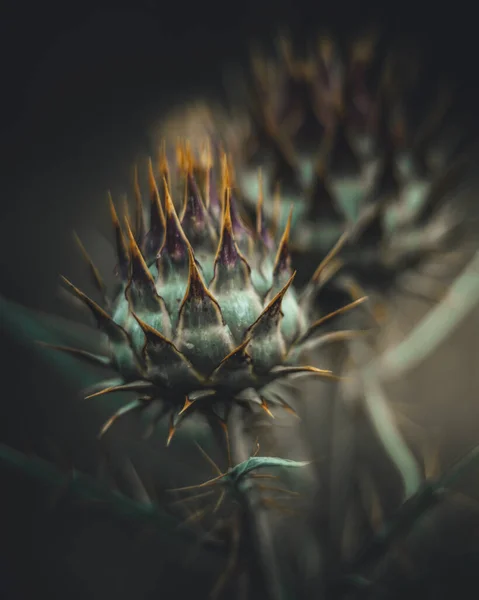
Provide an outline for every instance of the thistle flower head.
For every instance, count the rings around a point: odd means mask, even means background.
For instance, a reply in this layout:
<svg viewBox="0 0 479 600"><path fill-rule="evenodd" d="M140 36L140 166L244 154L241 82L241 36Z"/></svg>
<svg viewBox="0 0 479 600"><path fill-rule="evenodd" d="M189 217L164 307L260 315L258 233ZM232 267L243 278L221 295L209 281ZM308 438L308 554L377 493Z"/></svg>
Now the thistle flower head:
<svg viewBox="0 0 479 600"><path fill-rule="evenodd" d="M183 196L180 210L175 207L170 191L170 168L164 154L160 160L159 177L155 175L153 165L149 163L149 218L145 220L143 203L139 186L135 184L137 209L135 228L126 217L123 225L110 197L110 207L116 244L119 290L108 312L66 280L71 291L86 304L109 341L110 356L97 358L96 362L115 370L119 376L114 385L100 385L93 397L116 391L135 391L142 396L118 411L105 427L104 432L115 418L128 411L146 409L153 421L170 414L170 439L178 422L196 408L224 419L233 401L254 401L269 410L262 391L271 382L299 374L312 373L328 378L334 377L330 371L296 364L305 344L311 344L321 327L311 320L311 310L307 297L301 302L292 284L294 278L289 253L290 219L277 241L265 226L261 197L258 203L255 227L249 227L239 213L231 172L226 155L221 158L221 181L214 181L211 154L203 162L195 158L188 145L181 145L177 153L179 177L183 183Z"/></svg>
<svg viewBox="0 0 479 600"><path fill-rule="evenodd" d="M445 163L434 149L434 137L450 105L450 88L439 86L432 107L428 105L420 121L410 111L420 79L420 61L409 53L391 51L383 56L377 49L380 39L374 31L356 39L344 49L331 36L322 36L302 58L297 56L290 41L281 38L279 57L270 61L257 54L253 59L250 111L251 127L237 157L237 178L246 200L252 208L261 187L265 198L265 220L283 227L293 203L291 248L297 253L320 261L349 224L355 230L355 243L340 257L359 278L381 271L392 280L412 256L423 256L426 249L419 241L425 215L430 215L445 189L432 180ZM443 218L439 228L453 229L450 219ZM257 178L257 166L262 168L262 181ZM444 241L444 235L435 247L435 251ZM394 254L394 269L389 267Z"/></svg>

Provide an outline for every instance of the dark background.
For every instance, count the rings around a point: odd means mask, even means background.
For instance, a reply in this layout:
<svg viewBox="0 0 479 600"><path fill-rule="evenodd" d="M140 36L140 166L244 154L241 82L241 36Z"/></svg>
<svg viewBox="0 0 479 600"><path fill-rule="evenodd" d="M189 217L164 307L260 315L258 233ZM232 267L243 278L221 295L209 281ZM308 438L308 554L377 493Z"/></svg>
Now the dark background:
<svg viewBox="0 0 479 600"><path fill-rule="evenodd" d="M268 39L283 22L300 37L318 27L331 26L343 33L361 23L378 22L392 32L410 35L437 56L437 63L454 73L473 105L477 92L477 51L473 25L475 8L468 14L459 3L330 2L264 1L250 2L150 2L13 3L0 10L0 137L1 159L0 292L10 299L51 313L70 314L57 294L58 273L64 273L80 285L86 278L71 239L71 229L89 236L90 246L102 250L102 242L89 233L92 220L101 228L107 223L105 190L124 187L132 161L149 150L151 128L166 110L194 95L214 95L225 64L242 62L251 39ZM107 523L99 532L89 524L46 517L36 487L21 478L8 473L0 479L0 490L5 506L0 519L0 599L33 598L47 593L50 598L158 598L158 589L180 598L201 580L184 581L181 570L167 570L151 548L139 552L127 532ZM102 417L86 415L83 408L66 401L72 390L38 362L35 352L21 344L16 337L2 333L1 348L2 389L0 441L45 455L44 437L52 437L60 448L75 449L78 465L88 471L95 459L93 427ZM67 450L60 450L60 455L68 462Z"/></svg>

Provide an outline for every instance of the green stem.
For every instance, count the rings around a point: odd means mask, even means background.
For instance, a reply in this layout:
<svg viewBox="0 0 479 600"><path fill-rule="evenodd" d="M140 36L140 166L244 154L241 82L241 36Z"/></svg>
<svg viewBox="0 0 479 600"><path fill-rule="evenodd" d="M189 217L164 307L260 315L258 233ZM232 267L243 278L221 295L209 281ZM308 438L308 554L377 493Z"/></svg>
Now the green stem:
<svg viewBox="0 0 479 600"><path fill-rule="evenodd" d="M268 511L261 504L259 494L253 484L244 493L244 507L252 546L256 556L256 563L260 569L264 583L265 591L268 596L267 600L286 600L287 596L281 571L279 567ZM233 464L238 464L250 458L250 445L244 432L244 414L245 408L239 405L233 405L228 420L228 429L230 441L231 453Z"/></svg>
<svg viewBox="0 0 479 600"><path fill-rule="evenodd" d="M370 373L366 372L362 375L364 390L364 405L374 428L384 448L400 473L403 483L405 500L414 495L421 485L422 477L417 461L405 442L395 423L395 419L380 386Z"/></svg>
<svg viewBox="0 0 479 600"><path fill-rule="evenodd" d="M431 310L427 314L404 340L395 347L387 351L373 362L370 368L375 370L383 380L389 380L397 378L407 371L415 367L444 342L479 303L479 252L477 252L462 272L452 284L443 300Z"/></svg>
<svg viewBox="0 0 479 600"><path fill-rule="evenodd" d="M355 569L361 568L384 556L391 545L398 537L406 535L424 515L444 497L444 492L469 470L479 463L479 446L475 446L469 453L454 464L440 480L424 482L414 495L401 505L396 514L390 522L386 524L364 549L360 553L351 566Z"/></svg>
<svg viewBox="0 0 479 600"><path fill-rule="evenodd" d="M421 485L422 479L421 473L416 459L404 440L396 425L394 415L388 405L387 399L380 385L374 369L370 366L363 367L359 366L358 375L361 381L363 394L362 402L371 423L382 445L401 476L403 482L404 494L406 500L415 494ZM368 359L370 354L369 348L361 342L355 341L350 343L351 350L354 356L363 360Z"/></svg>

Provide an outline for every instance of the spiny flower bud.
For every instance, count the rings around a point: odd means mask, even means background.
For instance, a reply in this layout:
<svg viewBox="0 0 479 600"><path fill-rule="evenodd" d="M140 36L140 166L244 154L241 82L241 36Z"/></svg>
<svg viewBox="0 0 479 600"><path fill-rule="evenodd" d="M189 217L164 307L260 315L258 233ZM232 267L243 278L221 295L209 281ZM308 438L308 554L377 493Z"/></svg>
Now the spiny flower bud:
<svg viewBox="0 0 479 600"><path fill-rule="evenodd" d="M205 165L194 159L189 145L180 145L177 154L180 178L184 184L183 204L179 214L171 196L169 183L170 169L164 154L160 163L159 184L150 160L148 173L150 204L148 225L145 221L143 202L137 176L135 180L136 223L134 232L127 216L121 223L111 197L110 204L116 246L119 293L102 307L65 279L66 285L89 309L109 341L109 356L88 355L89 361L117 371L118 378L112 386L111 379L88 397L95 397L118 391L135 391L141 396L120 410L104 425L103 434L116 418L128 412L147 408L153 424L163 416L170 415L169 443L179 421L196 409L224 421L233 402L254 401L270 413L263 391L271 382L307 373L330 379L336 378L330 371L298 363L302 351L317 339L321 323L312 321L312 308L307 295L300 299L292 285L295 274L292 270L289 249L291 214L277 243L265 224L261 196L258 202L256 227L250 229L238 211L231 172L225 154L221 160L222 180L219 186L214 185L211 160ZM98 288L104 289L98 274L90 261ZM340 309L337 313L346 311L362 302L364 298ZM84 358L82 351L60 348ZM319 280L317 272L310 285L314 287ZM288 408L286 401L270 400Z"/></svg>
<svg viewBox="0 0 479 600"><path fill-rule="evenodd" d="M259 193L264 195L264 219L271 226L283 229L293 204L291 247L296 258L304 257L304 267L322 259L348 225L354 230L354 242L342 250L340 257L346 269L367 289L388 288L407 268L414 267L432 251L442 250L457 224L446 215L439 216L440 224L432 218L440 201L450 190L456 167L436 151L433 140L451 105L451 88L438 82L432 105L427 106L420 121L411 114L411 106L415 107L414 95L421 84L420 60L401 48L385 53L378 49L380 37L374 32L359 37L343 48L330 36L323 36L300 58L294 53L292 43L284 37L280 39L279 58L270 60L256 53L253 58L250 91L250 128L245 128L245 137L235 156L237 179L252 214ZM430 243L424 244L420 233L426 225L431 231ZM258 166L263 173L260 181L257 176ZM438 228L444 235L436 235Z"/></svg>

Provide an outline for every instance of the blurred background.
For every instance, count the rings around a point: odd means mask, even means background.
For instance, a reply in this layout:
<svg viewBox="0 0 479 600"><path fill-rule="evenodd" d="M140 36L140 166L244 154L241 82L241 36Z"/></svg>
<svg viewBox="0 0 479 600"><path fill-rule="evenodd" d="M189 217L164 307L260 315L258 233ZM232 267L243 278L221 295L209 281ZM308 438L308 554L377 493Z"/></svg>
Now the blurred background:
<svg viewBox="0 0 479 600"><path fill-rule="evenodd" d="M81 257L74 245L71 231L76 230L100 265L112 264L113 254L103 235L108 231L107 189L118 195L129 189L133 162L151 153L152 133L164 113L195 97L213 99L223 96L224 72L237 70L245 63L251 41L267 41L285 24L299 37L325 27L345 34L363 25L378 24L394 35L401 33L423 46L433 56L436 67L456 78L464 101L464 126L476 130L478 123L477 51L471 16L459 5L337 1L330 3L295 1L180 3L150 1L129 2L40 3L32 6L16 2L1 9L1 147L0 294L23 305L67 318L75 314L59 293L59 274L64 274L81 288L87 279ZM198 562L190 581L185 581L181 565L172 565L151 541L138 545L131 531L104 520L99 523L67 519L46 510L43 491L18 474L0 473L3 509L0 518L0 598L11 600L46 594L51 598L156 598L162 595L182 598L192 589L202 598L210 582ZM77 400L78 383L59 377L24 340L20 326L15 335L2 321L0 342L2 379L0 411L0 441L28 453L35 453L68 468L73 461L78 469L93 473L97 463L96 432L108 413L107 403L95 411ZM395 397L408 400L413 393L425 403L430 419L430 430L437 431L442 460L447 463L479 440L478 376L479 316L479 310L436 353L390 391ZM140 453L155 465L154 445L137 444L123 425L114 439L125 455ZM424 308L412 305L404 310L406 321ZM475 205L474 190L469 190L471 206Z"/></svg>

